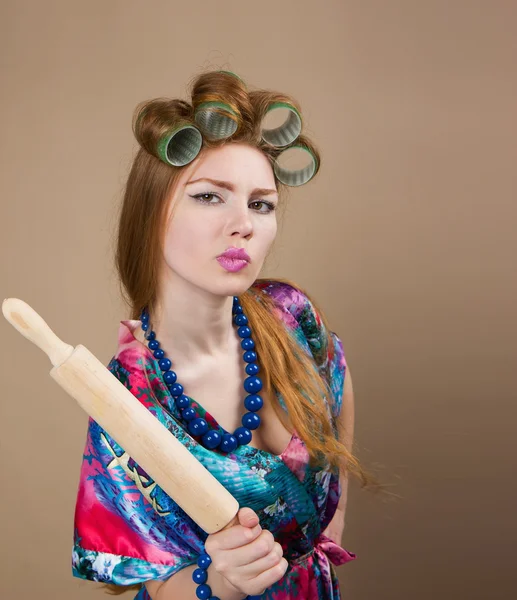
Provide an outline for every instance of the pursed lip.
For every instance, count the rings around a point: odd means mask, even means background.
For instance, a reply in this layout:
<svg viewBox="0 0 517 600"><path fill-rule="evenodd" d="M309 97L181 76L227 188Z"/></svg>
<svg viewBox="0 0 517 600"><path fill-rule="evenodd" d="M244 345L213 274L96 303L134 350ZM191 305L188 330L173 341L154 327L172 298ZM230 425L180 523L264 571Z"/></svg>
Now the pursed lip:
<svg viewBox="0 0 517 600"><path fill-rule="evenodd" d="M248 262L252 262L251 261L250 257L246 251L242 248L231 247L227 249L224 253L220 254L217 258L225 257L226 258L244 260Z"/></svg>

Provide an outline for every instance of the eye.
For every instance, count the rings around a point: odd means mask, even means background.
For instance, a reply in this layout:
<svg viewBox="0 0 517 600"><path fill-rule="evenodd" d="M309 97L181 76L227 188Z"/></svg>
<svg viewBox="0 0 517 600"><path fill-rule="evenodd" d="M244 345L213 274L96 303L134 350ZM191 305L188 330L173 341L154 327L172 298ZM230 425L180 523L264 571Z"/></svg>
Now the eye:
<svg viewBox="0 0 517 600"><path fill-rule="evenodd" d="M218 198L220 201L220 197L217 194L209 192L205 193L201 193L190 197L192 197L196 199L200 202L204 204L217 204L213 202L211 202L209 198L208 200L206 197L213 198Z"/></svg>
<svg viewBox="0 0 517 600"><path fill-rule="evenodd" d="M267 214L273 212L276 208L276 206L272 203L267 201L259 200L251 203L250 206L262 205L265 209L263 210L258 210L256 211L260 213Z"/></svg>

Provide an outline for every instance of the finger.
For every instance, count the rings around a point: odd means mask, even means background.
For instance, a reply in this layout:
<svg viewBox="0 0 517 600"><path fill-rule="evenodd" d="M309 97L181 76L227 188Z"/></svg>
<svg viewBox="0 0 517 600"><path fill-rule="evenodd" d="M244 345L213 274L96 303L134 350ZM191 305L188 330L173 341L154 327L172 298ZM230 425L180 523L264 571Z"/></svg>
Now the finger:
<svg viewBox="0 0 517 600"><path fill-rule="evenodd" d="M252 595L262 595L266 589L281 579L285 574L289 565L286 559L282 558L278 564L264 572L258 576L248 581L247 589L250 590Z"/></svg>
<svg viewBox="0 0 517 600"><path fill-rule="evenodd" d="M256 560L243 565L239 570L239 575L246 579L252 579L264 572L279 564L283 556L282 547L276 542L273 549L265 556Z"/></svg>
<svg viewBox="0 0 517 600"><path fill-rule="evenodd" d="M259 536L241 549L242 555L242 564L248 564L267 556L275 546L275 540L273 534L268 530L262 530Z"/></svg>
<svg viewBox="0 0 517 600"><path fill-rule="evenodd" d="M205 546L209 554L215 550L230 550L240 548L248 544L257 538L262 533L262 529L259 524L252 528L245 527L241 525L235 525L226 530L223 530L211 536L210 540L207 540Z"/></svg>
<svg viewBox="0 0 517 600"><path fill-rule="evenodd" d="M240 509L237 516L240 524L246 527L252 528L259 524L259 520L258 516L250 507L245 507Z"/></svg>
<svg viewBox="0 0 517 600"><path fill-rule="evenodd" d="M221 553L221 564L230 564L237 568L250 564L268 555L274 547L275 543L273 535L267 530L263 530L256 539L249 543L236 548L231 548Z"/></svg>

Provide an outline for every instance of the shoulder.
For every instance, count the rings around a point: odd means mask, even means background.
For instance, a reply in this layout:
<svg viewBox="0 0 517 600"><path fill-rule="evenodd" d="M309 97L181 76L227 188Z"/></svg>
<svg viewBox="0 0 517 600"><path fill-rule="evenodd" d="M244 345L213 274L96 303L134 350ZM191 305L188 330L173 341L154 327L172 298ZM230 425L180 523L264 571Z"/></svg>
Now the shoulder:
<svg viewBox="0 0 517 600"><path fill-rule="evenodd" d="M274 301L279 310L279 314L284 322L302 344L307 347L318 366L325 364L328 357L328 352L332 334L328 327L323 313L306 291L290 280L268 279L261 279L256 281L253 287L269 295Z"/></svg>
<svg viewBox="0 0 517 600"><path fill-rule="evenodd" d="M342 401L343 387L347 365L343 345L339 336L331 330L323 312L309 294L292 281L269 279L260 279L255 282L253 288L268 294L274 301L284 322L292 332L299 343L308 351L321 375L329 384L334 399L333 406L334 415L339 414Z"/></svg>
<svg viewBox="0 0 517 600"><path fill-rule="evenodd" d="M269 295L277 305L293 318L300 325L305 325L307 320L315 320L317 324L321 324L321 316L315 307L308 294L292 281L276 279L260 279L254 283L253 288Z"/></svg>

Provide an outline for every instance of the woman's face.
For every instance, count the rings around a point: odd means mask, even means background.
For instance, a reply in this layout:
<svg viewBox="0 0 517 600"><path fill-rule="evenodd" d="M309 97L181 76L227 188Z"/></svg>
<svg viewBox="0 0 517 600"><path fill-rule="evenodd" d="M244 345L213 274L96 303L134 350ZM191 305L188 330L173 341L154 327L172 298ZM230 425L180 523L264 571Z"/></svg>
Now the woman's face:
<svg viewBox="0 0 517 600"><path fill-rule="evenodd" d="M174 279L178 278L214 294L227 296L240 294L247 290L258 277L268 252L275 238L277 230L276 208L278 203L278 196L272 166L262 152L246 144L229 143L217 148L205 149L193 163L185 168L175 186L167 212L168 218L164 243L164 259L170 275ZM243 249L249 257L249 261L219 258L229 248Z"/></svg>

